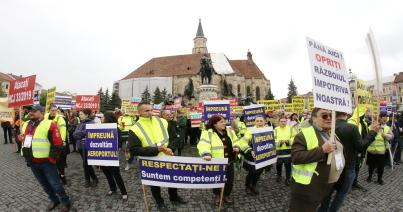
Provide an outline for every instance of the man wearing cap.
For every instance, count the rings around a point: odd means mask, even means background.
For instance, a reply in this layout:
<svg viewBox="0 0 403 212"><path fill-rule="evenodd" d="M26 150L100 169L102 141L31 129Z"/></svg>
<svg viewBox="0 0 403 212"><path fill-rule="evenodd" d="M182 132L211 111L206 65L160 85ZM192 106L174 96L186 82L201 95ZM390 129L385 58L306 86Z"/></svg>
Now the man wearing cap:
<svg viewBox="0 0 403 212"><path fill-rule="evenodd" d="M355 168L356 162L359 158L358 159L358 154L363 151L374 141L378 131L379 131L379 126L375 123L373 123L373 127L368 133L366 138L362 139L357 126L353 124L347 123L347 113L341 112L336 112L336 127L335 132L343 145L344 149L345 162L346 161L345 167L339 179L335 185L332 192L329 193L327 197L325 197L318 212L328 212L326 211L334 212L338 210L342 205L345 198L350 191L356 175ZM331 198L334 191L336 191L336 195L331 203Z"/></svg>
<svg viewBox="0 0 403 212"><path fill-rule="evenodd" d="M379 116L379 131L376 136L374 141L367 149L367 162L369 174L366 182L371 182L373 173L377 169L378 178L377 182L381 185L385 184L382 179L384 170L386 156L385 155L389 148L389 141L393 139L393 135L392 131L390 127L386 125L387 118L388 118L386 113L381 113ZM371 124L370 129L376 129L377 122L373 120L372 126Z"/></svg>
<svg viewBox="0 0 403 212"><path fill-rule="evenodd" d="M46 193L51 201L47 208L48 211L55 209L61 202L63 206L60 211L69 211L71 206L70 200L65 191L62 183L59 177L57 169L55 165L63 147L63 142L56 124L51 121L44 118L44 108L38 104L31 107L29 114L30 120L25 128L24 133L20 138L23 142L23 146L22 151L29 168L30 166L34 175Z"/></svg>
<svg viewBox="0 0 403 212"><path fill-rule="evenodd" d="M137 122L130 128L129 132L128 143L128 147L132 156L144 156L148 157L157 156L172 156L173 154L172 150L168 147L169 141L168 129L168 125L167 121L163 119L158 117L152 116L152 106L147 103L140 103L138 106L138 111L140 116ZM150 186L152 194L157 204L158 209L161 211L168 211L168 210L161 195L161 191L160 187L156 186ZM168 190L170 201L174 204L182 204L187 203L179 197L176 188L168 188Z"/></svg>

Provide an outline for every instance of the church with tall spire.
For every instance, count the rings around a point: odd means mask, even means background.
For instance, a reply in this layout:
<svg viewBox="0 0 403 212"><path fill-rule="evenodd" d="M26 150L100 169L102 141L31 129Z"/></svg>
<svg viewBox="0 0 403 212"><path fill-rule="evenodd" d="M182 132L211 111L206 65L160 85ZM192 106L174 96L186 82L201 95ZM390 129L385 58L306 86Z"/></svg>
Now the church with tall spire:
<svg viewBox="0 0 403 212"><path fill-rule="evenodd" d="M119 94L120 98L140 97L146 87L152 95L157 86L160 90L164 89L173 96L182 96L189 99L189 88L192 87L193 89L190 95L198 100L199 94L197 89L202 83L200 75L201 61L202 57L208 57L211 61L214 71L212 78L211 84L216 85L218 89L218 97L226 97L251 98L256 101L265 98L270 88L270 82L254 61L252 57L252 53L248 50L245 55L245 59L235 60L231 60L223 53L213 53L208 51L207 44L207 39L204 33L201 19L199 19L196 35L193 39L193 46L191 54L165 56L152 58L120 80L119 81Z"/></svg>
<svg viewBox="0 0 403 212"><path fill-rule="evenodd" d="M202 26L201 21L201 19L199 19L199 22L197 31L196 36L194 39L194 46L192 50L192 54L197 54L201 53L202 54L206 54L208 53L207 46L207 39L204 35Z"/></svg>

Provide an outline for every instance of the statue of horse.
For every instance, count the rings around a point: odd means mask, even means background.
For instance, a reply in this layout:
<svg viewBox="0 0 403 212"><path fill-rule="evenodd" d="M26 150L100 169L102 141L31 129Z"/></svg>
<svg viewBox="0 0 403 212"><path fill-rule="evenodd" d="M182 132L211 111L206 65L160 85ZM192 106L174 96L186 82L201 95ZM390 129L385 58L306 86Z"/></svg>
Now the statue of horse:
<svg viewBox="0 0 403 212"><path fill-rule="evenodd" d="M214 69L212 65L211 59L206 55L203 55L201 59L201 65L200 72L202 84L211 84L212 74L213 76L214 70Z"/></svg>

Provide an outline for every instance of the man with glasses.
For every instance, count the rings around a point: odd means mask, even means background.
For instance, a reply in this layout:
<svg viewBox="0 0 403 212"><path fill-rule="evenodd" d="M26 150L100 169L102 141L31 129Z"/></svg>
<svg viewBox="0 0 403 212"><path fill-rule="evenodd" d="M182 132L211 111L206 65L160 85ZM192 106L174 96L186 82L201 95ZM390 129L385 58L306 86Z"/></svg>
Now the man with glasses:
<svg viewBox="0 0 403 212"><path fill-rule="evenodd" d="M295 136L291 151L292 169L291 192L289 211L293 212L296 211L300 212L307 211L315 211L323 199L331 190L334 184L338 179L344 166L343 146L336 140L330 142L330 133L332 120L331 111L320 108L314 108L312 112L312 126L306 128L302 128L300 133ZM332 157L331 165L327 165L327 159L329 154L334 152L335 157Z"/></svg>

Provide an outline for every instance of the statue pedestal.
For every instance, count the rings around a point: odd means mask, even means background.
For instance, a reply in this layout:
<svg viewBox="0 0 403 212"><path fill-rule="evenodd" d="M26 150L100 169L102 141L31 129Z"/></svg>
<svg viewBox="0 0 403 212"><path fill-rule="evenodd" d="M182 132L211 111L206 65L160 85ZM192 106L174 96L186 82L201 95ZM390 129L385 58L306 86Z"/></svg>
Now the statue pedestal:
<svg viewBox="0 0 403 212"><path fill-rule="evenodd" d="M217 86L209 84L203 84L205 85L201 85L198 90L199 96L199 101L211 100L209 99L211 98L216 98L218 97L217 92Z"/></svg>

